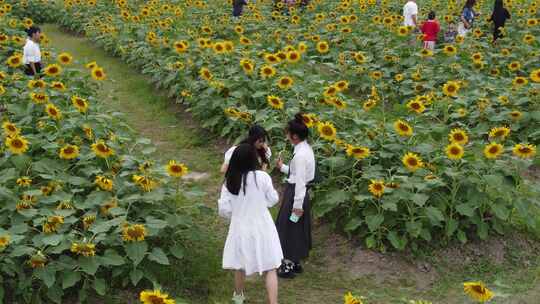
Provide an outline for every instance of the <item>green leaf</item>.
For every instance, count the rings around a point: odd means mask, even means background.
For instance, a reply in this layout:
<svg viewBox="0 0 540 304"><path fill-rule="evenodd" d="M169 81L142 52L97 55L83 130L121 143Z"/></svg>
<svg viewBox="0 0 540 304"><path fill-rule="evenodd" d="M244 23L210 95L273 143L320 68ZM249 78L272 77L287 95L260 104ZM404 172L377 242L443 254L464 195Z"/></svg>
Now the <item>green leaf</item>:
<svg viewBox="0 0 540 304"><path fill-rule="evenodd" d="M151 260L163 265L170 265L169 259L168 258L161 248L159 248L155 247L149 255L148 257L150 261Z"/></svg>
<svg viewBox="0 0 540 304"><path fill-rule="evenodd" d="M451 237L455 232L458 227L459 222L454 219L448 219L446 227L446 233L447 237Z"/></svg>
<svg viewBox="0 0 540 304"><path fill-rule="evenodd" d="M142 241L143 242L133 242L126 245L125 248L127 256L132 260L135 266L137 266L144 258L147 252L148 248L148 246L146 242Z"/></svg>
<svg viewBox="0 0 540 304"><path fill-rule="evenodd" d="M394 231L390 231L387 236L387 238L394 247L395 248L399 250L404 250L406 246L407 242L407 240L405 237L401 237Z"/></svg>
<svg viewBox="0 0 540 304"><path fill-rule="evenodd" d="M54 284L56 280L56 276L55 278L56 271L53 267L47 266L46 267L40 268L34 270L34 275L37 277L49 288L54 285Z"/></svg>
<svg viewBox="0 0 540 304"><path fill-rule="evenodd" d="M47 297L55 303L59 303L58 304L62 303L63 290L57 285L55 285L47 289Z"/></svg>
<svg viewBox="0 0 540 304"><path fill-rule="evenodd" d="M415 193L412 197L413 202L417 205L421 207L425 205L425 204L429 198L429 196L424 194L419 193Z"/></svg>
<svg viewBox="0 0 540 304"><path fill-rule="evenodd" d="M373 232L373 231L377 230L384 221L384 215L382 214L376 214L378 215L374 215L368 216L366 218L366 222L368 226L369 230Z"/></svg>
<svg viewBox="0 0 540 304"><path fill-rule="evenodd" d="M376 245L376 241L374 237L372 236L370 236L365 239L366 247L369 249L371 249L375 247Z"/></svg>
<svg viewBox="0 0 540 304"><path fill-rule="evenodd" d="M412 237L416 238L421 234L422 230L422 222L418 221L410 221L406 223L406 227L407 231Z"/></svg>
<svg viewBox="0 0 540 304"><path fill-rule="evenodd" d="M64 273L63 271L62 284L62 288L65 289L69 288L75 285L81 278L80 273L75 271L65 271Z"/></svg>
<svg viewBox="0 0 540 304"><path fill-rule="evenodd" d="M107 249L104 253L104 254L101 258L102 261L104 265L117 266L119 266L125 264L125 262L124 258L117 253L114 249Z"/></svg>
<svg viewBox="0 0 540 304"><path fill-rule="evenodd" d="M458 240L463 244L467 243L468 240L466 235L464 231L460 230L458 230L457 235Z"/></svg>
<svg viewBox="0 0 540 304"><path fill-rule="evenodd" d="M489 228L488 224L484 222L480 222L477 226L477 233L479 237L483 240L486 240L488 236L488 228Z"/></svg>
<svg viewBox="0 0 540 304"><path fill-rule="evenodd" d="M96 278L94 281L94 282L93 286L97 293L98 294L102 296L103 296L107 293L106 292L107 289L105 280L101 278Z"/></svg>
<svg viewBox="0 0 540 304"><path fill-rule="evenodd" d="M170 248L170 253L175 257L178 259L182 259L184 256L184 250L182 246L178 244L177 244Z"/></svg>
<svg viewBox="0 0 540 304"><path fill-rule="evenodd" d="M99 267L99 263L95 257L88 257L80 256L78 260L80 266L82 270L86 273L90 275L95 275L96 272Z"/></svg>
<svg viewBox="0 0 540 304"><path fill-rule="evenodd" d="M137 286L137 285L142 278L143 277L143 273L141 270L137 269L133 269L129 274L130 279L133 286Z"/></svg>
<svg viewBox="0 0 540 304"><path fill-rule="evenodd" d="M345 224L344 230L347 232L351 232L355 230L359 227L361 226L362 222L361 218L355 217L351 219L350 219L346 226Z"/></svg>
<svg viewBox="0 0 540 304"><path fill-rule="evenodd" d="M503 202L502 203L499 199L498 201L491 205L491 209L497 218L501 219L501 220L505 221L508 219L510 212L506 207Z"/></svg>
<svg viewBox="0 0 540 304"><path fill-rule="evenodd" d="M42 240L43 244L47 245L56 246L64 239L64 235L60 234L53 234L43 237Z"/></svg>
<svg viewBox="0 0 540 304"><path fill-rule="evenodd" d="M464 216L471 217L474 215L474 208L469 205L464 203L456 206L456 211L460 214Z"/></svg>
<svg viewBox="0 0 540 304"><path fill-rule="evenodd" d="M426 214L427 216L430 220L433 225L438 225L441 223L440 222L444 221L444 216L440 210L432 206L431 206L427 208L426 209Z"/></svg>

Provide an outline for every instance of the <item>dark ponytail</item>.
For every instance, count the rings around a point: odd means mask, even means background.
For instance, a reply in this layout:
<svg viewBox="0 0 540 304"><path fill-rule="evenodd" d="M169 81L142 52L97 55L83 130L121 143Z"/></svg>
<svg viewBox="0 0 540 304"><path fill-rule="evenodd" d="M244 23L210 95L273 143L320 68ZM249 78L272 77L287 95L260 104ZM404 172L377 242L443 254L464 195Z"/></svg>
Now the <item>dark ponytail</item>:
<svg viewBox="0 0 540 304"><path fill-rule="evenodd" d="M32 37L34 33L42 32L40 31L42 30L38 27L36 26L33 26L29 27L29 28L25 30L28 36L28 37Z"/></svg>
<svg viewBox="0 0 540 304"><path fill-rule="evenodd" d="M240 144L234 151L232 155L228 169L225 175L225 184L228 191L234 195L238 195L243 188L244 195L246 192L247 176L249 172L256 171L259 165L255 148L249 144Z"/></svg>
<svg viewBox="0 0 540 304"><path fill-rule="evenodd" d="M298 136L299 139L303 141L309 137L309 130L305 123L304 116L302 113L297 113L299 114L296 114L294 119L288 122L286 130L290 135L294 135Z"/></svg>
<svg viewBox="0 0 540 304"><path fill-rule="evenodd" d="M253 125L250 129L248 135L249 136L240 143L245 144L249 144L253 146L255 146L256 141L268 142L269 140L269 135L267 131L262 127L258 125ZM269 161L267 157L267 152L265 148L260 148L262 149L257 149L257 153L262 163L269 165Z"/></svg>

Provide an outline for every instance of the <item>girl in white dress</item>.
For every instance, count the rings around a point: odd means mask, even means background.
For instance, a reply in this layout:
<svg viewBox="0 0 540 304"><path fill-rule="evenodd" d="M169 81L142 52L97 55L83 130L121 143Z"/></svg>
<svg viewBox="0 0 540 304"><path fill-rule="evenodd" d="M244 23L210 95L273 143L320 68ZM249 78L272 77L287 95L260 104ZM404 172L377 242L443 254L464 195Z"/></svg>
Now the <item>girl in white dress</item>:
<svg viewBox="0 0 540 304"><path fill-rule="evenodd" d="M234 304L242 304L244 300L244 285L245 277L255 273L266 275L266 286L269 304L277 304L278 282L276 270L281 264L283 255L277 230L268 208L274 206L279 200L278 194L273 186L271 177L264 171L257 170L259 165L256 151L252 144L240 144L233 152L226 174L226 179L221 192L221 196L218 202L220 215L231 220L223 255L223 269L235 270L235 292L233 298Z"/></svg>
<svg viewBox="0 0 540 304"><path fill-rule="evenodd" d="M272 155L271 150L268 146L267 142L269 138L267 131L262 127L258 125L254 125L249 129L248 137L241 142L241 144L249 144L255 147L257 153L260 166L258 169L261 169L265 171L269 168L270 160ZM233 146L233 147L226 151L223 164L221 170L222 174L226 172L230 162L231 157L233 153L237 146Z"/></svg>

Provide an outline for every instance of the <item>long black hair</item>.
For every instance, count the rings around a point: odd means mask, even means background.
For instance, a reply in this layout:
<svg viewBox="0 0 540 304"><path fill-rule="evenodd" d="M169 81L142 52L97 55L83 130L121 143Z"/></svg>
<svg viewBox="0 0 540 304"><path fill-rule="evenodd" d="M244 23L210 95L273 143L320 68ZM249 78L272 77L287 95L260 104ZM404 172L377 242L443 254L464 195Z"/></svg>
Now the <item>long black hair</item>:
<svg viewBox="0 0 540 304"><path fill-rule="evenodd" d="M464 6L464 8L467 8L472 9L476 3L476 0L467 0Z"/></svg>
<svg viewBox="0 0 540 304"><path fill-rule="evenodd" d="M257 170L259 163L256 150L253 145L247 144L240 144L233 152L225 177L225 184L229 192L235 195L239 194L242 188L245 195L246 192L247 176L249 172Z"/></svg>
<svg viewBox="0 0 540 304"><path fill-rule="evenodd" d="M253 146L254 146L257 141L267 142L269 140L269 136L267 131L262 127L258 125L253 125L250 129L248 135L248 137L244 139L241 143L242 144L249 144ZM269 164L269 161L267 157L267 152L265 148L260 148L262 149L256 149L257 154L263 164Z"/></svg>
<svg viewBox="0 0 540 304"><path fill-rule="evenodd" d="M27 29L26 28L26 32L28 36L28 37L32 37L34 33L42 32L40 31L42 30L38 27L36 26L32 26Z"/></svg>
<svg viewBox="0 0 540 304"><path fill-rule="evenodd" d="M304 115L302 113L298 113L293 120L289 121L287 125L286 130L290 135L294 135L298 136L299 139L303 141L309 137L309 130L305 123L304 119Z"/></svg>

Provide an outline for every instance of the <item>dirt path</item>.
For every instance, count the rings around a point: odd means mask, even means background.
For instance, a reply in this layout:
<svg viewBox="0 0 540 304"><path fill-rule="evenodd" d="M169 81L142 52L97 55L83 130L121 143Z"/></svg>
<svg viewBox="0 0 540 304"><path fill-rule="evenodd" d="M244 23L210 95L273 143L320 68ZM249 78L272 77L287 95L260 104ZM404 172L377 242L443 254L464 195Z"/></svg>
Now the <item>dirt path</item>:
<svg viewBox="0 0 540 304"><path fill-rule="evenodd" d="M466 303L460 284L467 280L483 280L507 294L515 295L493 303L513 303L534 304L540 296L540 258L534 253L540 251L539 244L516 236L501 241L498 237L491 242L439 251L433 251L421 257L401 254L382 254L362 249L362 247L332 233L329 227L318 225L314 233L314 249L311 257L305 266L307 272L293 281L280 281L280 303L288 304L303 303L342 303L344 293L350 291L368 298L370 304L408 303L408 300L431 299L435 303L456 304ZM182 110L156 91L146 78L117 58L112 57L102 50L82 37L78 37L62 32L56 26L48 25L44 29L56 49L70 52L80 64L96 60L104 68L108 76L100 95L110 106L110 110L121 112L129 125L142 136L149 138L155 143L158 149L157 157L162 160L175 159L186 163L192 171L204 174L202 179L194 181L191 186L204 191L208 194L203 198L208 206L214 206L216 191L222 177L217 171L221 161L223 146L216 145L217 140L208 140L213 137L199 128ZM207 286L201 289L186 291L192 295L191 303L229 303L231 293L232 275L219 269L226 224L213 215L205 216L200 221L212 234L212 240L201 240L201 257L194 257L186 266L192 271L198 272ZM264 303L264 287L261 280L254 278L247 284L249 303ZM171 293L187 293L182 289L176 290Z"/></svg>

